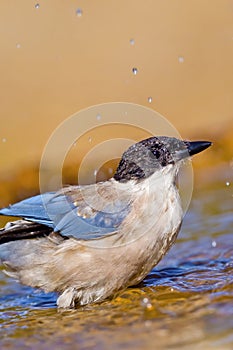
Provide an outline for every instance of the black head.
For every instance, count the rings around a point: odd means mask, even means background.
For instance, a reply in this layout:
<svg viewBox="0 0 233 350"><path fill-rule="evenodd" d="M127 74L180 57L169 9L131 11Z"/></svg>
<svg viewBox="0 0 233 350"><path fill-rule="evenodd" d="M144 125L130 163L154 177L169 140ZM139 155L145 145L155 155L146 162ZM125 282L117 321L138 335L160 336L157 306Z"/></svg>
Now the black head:
<svg viewBox="0 0 233 350"><path fill-rule="evenodd" d="M179 161L200 152L210 146L212 143L205 141L194 141L196 142L183 141L173 137L158 136L160 137L152 137L141 141L133 145L126 151L123 154L113 179L122 182L133 180L147 178L156 171L170 164L173 165Z"/></svg>

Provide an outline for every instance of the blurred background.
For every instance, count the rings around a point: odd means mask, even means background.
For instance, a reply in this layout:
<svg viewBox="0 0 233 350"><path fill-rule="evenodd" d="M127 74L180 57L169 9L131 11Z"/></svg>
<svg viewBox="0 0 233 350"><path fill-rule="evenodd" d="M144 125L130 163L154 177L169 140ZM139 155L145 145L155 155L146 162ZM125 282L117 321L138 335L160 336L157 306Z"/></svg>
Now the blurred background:
<svg viewBox="0 0 233 350"><path fill-rule="evenodd" d="M88 0L0 0L0 207L39 193L39 166L45 147L59 125L67 125L69 117L92 106L112 102L131 103L156 111L167 119L184 139L213 141L213 146L193 159L195 185L190 208L186 215L177 243L161 264L152 271L139 287L128 289L118 298L99 305L91 305L72 312L56 312L55 297L21 285L0 273L0 309L1 349L38 348L74 349L77 344L80 349L154 349L154 338L160 349L233 349L232 267L233 255L232 239L233 129L233 0L127 0L123 1L109 0L94 1ZM72 130L73 144L66 156L62 171L62 184L76 184L78 167L91 149L100 151L92 154L92 163L101 154L99 145L106 140L118 138L139 140L151 135L143 129L131 127L136 122L145 122L146 112L135 116L130 125L97 126L103 119L106 124L114 117L115 107L110 114L99 114L99 107L95 107L95 125L87 132L80 132L89 128L88 120L80 117L77 129ZM96 175L97 181L112 176L118 161L114 157L104 164ZM53 150L54 157L45 163L45 168L60 156L62 142L69 136L64 131ZM86 166L87 180L91 180L88 173L92 166ZM153 118L148 130L156 128ZM9 219L1 217L0 227ZM115 151L112 144L103 149ZM53 180L48 175L48 184Z"/></svg>
<svg viewBox="0 0 233 350"><path fill-rule="evenodd" d="M0 73L1 77L0 140L1 173L0 205L5 205L14 200L38 192L38 166L45 145L52 133L59 124L78 111L97 104L112 102L128 102L142 105L157 111L171 122L183 138L209 139L216 144L206 158L205 154L196 161L206 166L210 163L215 166L232 159L233 107L233 23L232 19L233 3L229 0L212 0L211 5L208 0L144 1L62 1L10 1L3 0L0 4L0 46L1 58ZM132 130L128 136L139 140L143 135ZM105 131L96 130L92 132L92 139L101 134L106 135ZM82 156L92 146L87 141L83 147ZM121 136L126 131L118 129L115 136ZM71 180L67 171L67 181Z"/></svg>

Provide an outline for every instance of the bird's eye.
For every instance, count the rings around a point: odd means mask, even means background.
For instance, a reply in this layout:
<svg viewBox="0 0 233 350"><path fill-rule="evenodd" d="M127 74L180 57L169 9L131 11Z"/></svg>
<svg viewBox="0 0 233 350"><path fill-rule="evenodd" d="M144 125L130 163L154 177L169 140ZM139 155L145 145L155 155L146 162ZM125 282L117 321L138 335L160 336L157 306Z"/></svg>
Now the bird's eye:
<svg viewBox="0 0 233 350"><path fill-rule="evenodd" d="M154 154L157 159L159 159L161 154L159 150L155 150Z"/></svg>

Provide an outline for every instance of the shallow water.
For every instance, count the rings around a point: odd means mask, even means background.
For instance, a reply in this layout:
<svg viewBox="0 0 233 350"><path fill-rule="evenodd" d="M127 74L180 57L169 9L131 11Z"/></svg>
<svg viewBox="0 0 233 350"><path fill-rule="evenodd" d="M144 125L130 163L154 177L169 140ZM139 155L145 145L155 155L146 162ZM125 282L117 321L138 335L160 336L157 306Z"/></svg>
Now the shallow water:
<svg viewBox="0 0 233 350"><path fill-rule="evenodd" d="M70 311L59 311L56 307L56 294L46 294L40 291L23 286L6 277L0 271L0 349L7 349L46 349L56 347L60 349L166 349L233 349L233 219L232 215L233 185L227 186L223 181L195 191L190 208L185 218L178 240L169 253L162 261L145 279L140 285L134 288L130 288L120 294L116 299Z"/></svg>

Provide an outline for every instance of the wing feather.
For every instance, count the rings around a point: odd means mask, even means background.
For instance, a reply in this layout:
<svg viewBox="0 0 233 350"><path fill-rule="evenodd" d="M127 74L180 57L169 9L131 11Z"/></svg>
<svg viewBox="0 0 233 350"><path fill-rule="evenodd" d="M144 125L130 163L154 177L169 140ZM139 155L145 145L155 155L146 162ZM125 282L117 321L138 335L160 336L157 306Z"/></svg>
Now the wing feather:
<svg viewBox="0 0 233 350"><path fill-rule="evenodd" d="M70 186L58 192L50 192L29 198L0 210L0 215L20 217L24 219L50 227L56 232L60 232L63 236L71 236L80 239L88 240L98 238L117 231L117 229L125 218L129 210L130 203L127 203L126 197L119 199L119 193L110 192L111 187L108 183L107 186L102 183L93 185L78 187L80 186ZM97 194L93 190L98 192L103 200L100 201Z"/></svg>

